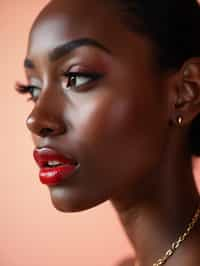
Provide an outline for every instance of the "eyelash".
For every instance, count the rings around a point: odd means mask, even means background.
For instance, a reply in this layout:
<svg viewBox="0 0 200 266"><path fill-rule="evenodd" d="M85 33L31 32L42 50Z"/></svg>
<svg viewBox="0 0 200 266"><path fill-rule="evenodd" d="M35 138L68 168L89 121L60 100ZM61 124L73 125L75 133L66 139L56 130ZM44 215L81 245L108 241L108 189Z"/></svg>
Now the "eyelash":
<svg viewBox="0 0 200 266"><path fill-rule="evenodd" d="M96 73L92 73L70 72L64 72L62 75L63 77L68 78L67 86L66 88L68 91L70 87L72 89L78 91L79 91L81 86L86 86L88 83L93 82L101 78L103 75ZM39 87L32 85L25 85L19 82L17 82L15 86L16 90L21 94L29 94L32 96L28 98L27 101L31 101L36 102L38 97L34 97L34 89L41 90ZM78 77L89 78L90 80L84 84L79 86L69 85L71 79L73 78L77 78Z"/></svg>
<svg viewBox="0 0 200 266"><path fill-rule="evenodd" d="M32 96L28 98L27 101L33 101L35 102L36 100L33 95L33 90L35 89L39 89L38 87L30 85L25 85L19 82L17 82L15 86L16 91L21 94L29 94Z"/></svg>

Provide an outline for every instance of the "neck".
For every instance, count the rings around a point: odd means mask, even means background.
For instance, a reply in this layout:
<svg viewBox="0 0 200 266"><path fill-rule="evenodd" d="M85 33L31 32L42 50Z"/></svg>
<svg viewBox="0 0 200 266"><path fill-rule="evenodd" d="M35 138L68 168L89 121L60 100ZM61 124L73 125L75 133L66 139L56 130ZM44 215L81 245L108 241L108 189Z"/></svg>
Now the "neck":
<svg viewBox="0 0 200 266"><path fill-rule="evenodd" d="M176 241L180 235L184 233L194 214L199 204L199 196L195 185L192 168L192 162L191 157L188 151L182 151L176 146L173 152L171 150L168 161L165 156L156 171L147 177L143 177L141 181L128 191L122 193L122 196L119 195L111 201L117 212L129 239L136 253L138 265L145 266L153 265L158 259L162 257L171 246L172 242ZM186 254L190 254L187 259L198 257L198 263L200 258L196 241L200 244L200 236L193 232L200 229L198 224L190 234L193 236L186 240L187 244L184 243L180 249L181 251L177 250L167 265L192 265L184 259L182 264L178 264ZM184 256L179 256L182 250ZM180 143L181 147L186 146Z"/></svg>

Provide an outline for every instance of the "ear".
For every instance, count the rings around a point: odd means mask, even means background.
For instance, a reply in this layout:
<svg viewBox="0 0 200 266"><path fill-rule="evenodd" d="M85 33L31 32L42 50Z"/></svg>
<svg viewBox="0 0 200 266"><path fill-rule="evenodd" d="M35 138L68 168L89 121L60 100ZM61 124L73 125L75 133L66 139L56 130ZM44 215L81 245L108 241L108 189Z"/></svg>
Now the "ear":
<svg viewBox="0 0 200 266"><path fill-rule="evenodd" d="M185 125L190 123L200 112L200 58L191 58L190 60L186 61L182 67L179 71L177 75L176 84L176 94L174 106L173 121L177 126L178 120L178 118L182 117L182 124Z"/></svg>

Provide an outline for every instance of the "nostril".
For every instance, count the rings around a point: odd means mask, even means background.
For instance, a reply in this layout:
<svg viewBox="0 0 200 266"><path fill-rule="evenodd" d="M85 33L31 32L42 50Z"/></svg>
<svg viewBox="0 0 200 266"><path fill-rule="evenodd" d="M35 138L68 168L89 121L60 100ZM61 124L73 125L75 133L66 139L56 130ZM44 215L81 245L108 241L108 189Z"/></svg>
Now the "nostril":
<svg viewBox="0 0 200 266"><path fill-rule="evenodd" d="M47 136L51 134L52 134L52 133L54 130L50 128L43 128L40 130L40 134L39 135L43 137Z"/></svg>
<svg viewBox="0 0 200 266"><path fill-rule="evenodd" d="M49 117L45 117L38 113L36 117L36 114L31 114L26 121L26 124L28 128L31 132L32 133L41 137L45 137L52 136L60 135L65 133L67 129L67 126L66 126L64 121L59 118L56 117L56 119L53 118L48 116Z"/></svg>

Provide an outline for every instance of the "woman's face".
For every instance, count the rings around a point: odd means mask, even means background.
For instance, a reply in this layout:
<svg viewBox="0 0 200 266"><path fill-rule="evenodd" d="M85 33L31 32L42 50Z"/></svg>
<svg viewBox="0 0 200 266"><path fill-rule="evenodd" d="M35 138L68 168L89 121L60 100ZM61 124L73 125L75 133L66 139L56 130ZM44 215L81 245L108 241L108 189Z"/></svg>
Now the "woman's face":
<svg viewBox="0 0 200 266"><path fill-rule="evenodd" d="M80 165L79 170L60 184L48 186L53 204L59 210L68 212L84 210L95 206L109 199L122 198L128 201L146 178L156 169L162 155L163 146L166 142L168 121L168 92L165 88L154 57L153 45L148 39L130 31L120 23L119 16L112 7L102 1L84 0L64 1L52 1L42 12L34 24L30 35L25 66L29 84L41 88L35 91L35 95L38 95L32 111L27 120L27 125L32 134L35 147L50 147L64 155L70 154ZM82 73L70 78L62 74L68 72ZM50 128L51 131L41 134L43 128ZM61 51L58 47L71 42Z"/></svg>

